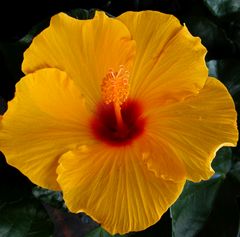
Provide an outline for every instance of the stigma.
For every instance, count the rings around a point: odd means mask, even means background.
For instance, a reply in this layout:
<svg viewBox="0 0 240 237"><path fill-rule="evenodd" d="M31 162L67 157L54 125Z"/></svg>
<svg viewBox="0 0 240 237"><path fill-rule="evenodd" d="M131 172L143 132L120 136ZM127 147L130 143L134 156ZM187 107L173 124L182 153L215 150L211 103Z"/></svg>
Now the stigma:
<svg viewBox="0 0 240 237"><path fill-rule="evenodd" d="M102 97L105 104L109 104L112 103L117 104L120 106L127 100L129 92L129 73L125 66L121 65L120 64L119 69L116 73L111 69L110 68L106 75L103 79L101 87Z"/></svg>
<svg viewBox="0 0 240 237"><path fill-rule="evenodd" d="M127 69L126 69L124 65L119 65L119 69L116 73L111 69L110 68L106 75L103 79L101 86L102 97L104 104L108 104L112 103L113 105L117 123L119 130L123 130L124 126L124 123L122 118L121 109L121 105L127 100L129 92L129 73Z"/></svg>

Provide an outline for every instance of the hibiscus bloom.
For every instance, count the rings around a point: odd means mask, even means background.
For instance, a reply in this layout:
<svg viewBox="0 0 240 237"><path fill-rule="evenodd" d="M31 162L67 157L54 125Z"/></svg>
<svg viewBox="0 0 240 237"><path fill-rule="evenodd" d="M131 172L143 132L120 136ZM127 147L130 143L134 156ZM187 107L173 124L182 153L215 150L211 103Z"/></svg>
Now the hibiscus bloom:
<svg viewBox="0 0 240 237"><path fill-rule="evenodd" d="M192 36L187 29L174 16L151 11L125 13L116 18L110 18L100 11L96 11L94 18L89 20L79 20L62 13L56 15L51 19L50 26L35 37L32 43L25 53L22 69L26 76L17 83L15 97L8 105L8 109L2 118L0 134L0 147L6 157L8 163L16 167L34 183L42 187L54 190L61 190L67 206L71 212L85 212L111 233L123 233L142 230L157 222L163 214L178 198L187 179L196 182L208 179L214 174L211 163L218 149L223 146L235 146L238 138L236 122L236 113L233 101L224 85L216 79L208 77L208 71L204 61L206 50L202 45L199 38Z"/></svg>

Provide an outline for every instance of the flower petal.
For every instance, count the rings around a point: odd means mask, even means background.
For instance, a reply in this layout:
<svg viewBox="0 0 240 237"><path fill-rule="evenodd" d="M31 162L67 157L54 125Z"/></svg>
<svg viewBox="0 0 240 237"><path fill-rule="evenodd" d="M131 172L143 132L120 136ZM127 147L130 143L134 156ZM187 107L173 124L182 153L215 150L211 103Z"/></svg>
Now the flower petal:
<svg viewBox="0 0 240 237"><path fill-rule="evenodd" d="M200 43L200 39L191 35L185 26L181 26L178 20L174 16L152 11L144 11L142 12L128 12L121 15L117 18L127 26L133 38L136 42L136 57L133 68L131 82L131 96L144 99L142 101L147 101L149 105L161 95L161 99L166 102L177 101L182 99L190 95L195 94L204 86L208 73L207 68L204 61L206 50Z"/></svg>
<svg viewBox="0 0 240 237"><path fill-rule="evenodd" d="M85 97L95 103L100 98L101 94L100 86L104 77L110 68L118 72L120 65L125 65L126 69L131 67L132 59L135 54L135 42L132 40L129 32L125 25L118 21L108 17L102 12L96 11L94 19L86 20L79 20L62 13L56 15L51 19L50 26L34 38L33 42L24 54L24 60L22 66L23 72L27 74L41 68L48 68L53 67L65 71L74 80L76 84L80 86L81 90Z"/></svg>
<svg viewBox="0 0 240 237"><path fill-rule="evenodd" d="M170 146L165 141L161 140L161 137L157 135L155 137L151 132L150 135L147 131L138 142L139 146L139 149L143 155L143 160L147 167L150 171L154 172L155 176L162 178L166 180L170 180L176 182L181 182L186 179L186 171L185 166L181 159L172 151Z"/></svg>
<svg viewBox="0 0 240 237"><path fill-rule="evenodd" d="M56 69L42 69L21 79L17 84L15 97L8 105L8 110L4 115L1 122L0 139L0 149L5 155L8 163L16 167L24 174L29 177L31 181L43 187L51 189L60 189L56 179L56 168L58 164L58 159L63 153L75 148L77 146L88 142L88 133L86 121L87 121L88 113L84 105L84 101L78 89L66 74Z"/></svg>
<svg viewBox="0 0 240 237"><path fill-rule="evenodd" d="M210 77L203 88L198 95L190 97L181 102L156 108L149 112L149 121L147 131L148 135L153 137L152 139L158 138L165 142L170 147L172 152L184 162L187 173L187 179L198 182L198 181L210 178L214 172L211 167L211 163L215 155L217 150L223 146L236 146L238 138L238 132L236 123L237 115L234 107L234 103L230 95L224 85L218 80Z"/></svg>
<svg viewBox="0 0 240 237"><path fill-rule="evenodd" d="M142 230L158 221L162 215L177 198L181 193L185 180L181 182L176 183L158 178L151 172L147 168L141 158L141 153L137 152L133 147L118 148L117 150L101 145L96 145L92 146L81 146L78 150L69 152L63 155L60 160L60 164L57 170L59 175L58 180L62 188L64 199L71 212L85 212L102 225L105 229L111 233L123 233Z"/></svg>

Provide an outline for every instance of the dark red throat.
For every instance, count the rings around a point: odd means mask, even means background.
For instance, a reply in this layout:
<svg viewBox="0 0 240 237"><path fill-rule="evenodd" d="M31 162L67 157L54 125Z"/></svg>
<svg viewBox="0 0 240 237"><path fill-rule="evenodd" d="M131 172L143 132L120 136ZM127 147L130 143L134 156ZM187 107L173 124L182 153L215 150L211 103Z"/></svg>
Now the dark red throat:
<svg viewBox="0 0 240 237"><path fill-rule="evenodd" d="M93 134L95 138L108 144L112 146L122 146L131 144L133 140L137 138L143 134L146 122L146 118L142 118L142 108L138 102L133 100L128 100L122 104L121 109L122 118L125 125L121 128L118 127L114 110L114 106L112 103L107 105L107 104L102 103L97 106L96 114L94 116L91 121L91 129Z"/></svg>

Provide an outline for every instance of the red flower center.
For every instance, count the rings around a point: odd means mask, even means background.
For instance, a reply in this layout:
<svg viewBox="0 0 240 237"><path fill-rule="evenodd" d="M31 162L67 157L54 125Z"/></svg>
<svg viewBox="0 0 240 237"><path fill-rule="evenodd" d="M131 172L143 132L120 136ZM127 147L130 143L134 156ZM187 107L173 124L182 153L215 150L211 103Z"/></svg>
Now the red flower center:
<svg viewBox="0 0 240 237"><path fill-rule="evenodd" d="M132 141L138 137L143 134L146 122L146 118L143 118L142 113L142 109L140 105L137 101L132 100L128 100L121 105L121 113L123 124L123 126L119 126L117 120L113 102L109 104L102 103L97 106L96 114L91 121L91 129L93 134L95 138L108 144L112 146L118 146L129 145Z"/></svg>

